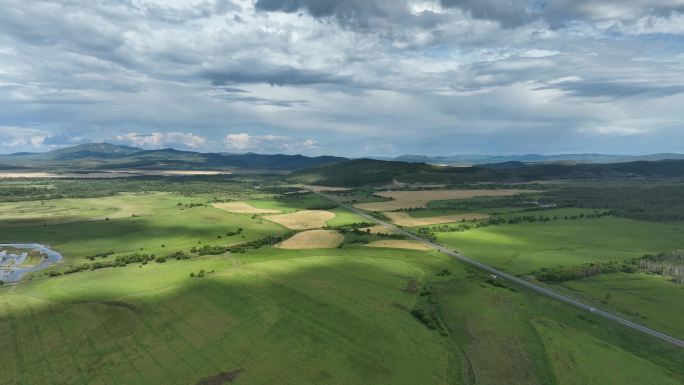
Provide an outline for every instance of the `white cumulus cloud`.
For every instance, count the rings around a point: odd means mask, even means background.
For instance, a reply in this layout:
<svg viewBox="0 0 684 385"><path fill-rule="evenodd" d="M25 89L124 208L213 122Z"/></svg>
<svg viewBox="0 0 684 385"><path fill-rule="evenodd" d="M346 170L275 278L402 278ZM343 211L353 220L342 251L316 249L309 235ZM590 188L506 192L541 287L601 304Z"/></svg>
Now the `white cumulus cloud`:
<svg viewBox="0 0 684 385"><path fill-rule="evenodd" d="M148 134L143 134L131 132L126 134L118 135L114 138L118 141L129 144L134 146L148 148L176 147L180 147L192 149L204 149L207 145L207 139L189 132L156 132Z"/></svg>
<svg viewBox="0 0 684 385"><path fill-rule="evenodd" d="M264 153L281 152L290 153L306 151L316 147L318 141L311 139L307 139L300 142L289 137L269 134L270 135L250 135L246 133L239 133L235 134L228 134L223 141L226 150L240 152L247 151L266 152Z"/></svg>

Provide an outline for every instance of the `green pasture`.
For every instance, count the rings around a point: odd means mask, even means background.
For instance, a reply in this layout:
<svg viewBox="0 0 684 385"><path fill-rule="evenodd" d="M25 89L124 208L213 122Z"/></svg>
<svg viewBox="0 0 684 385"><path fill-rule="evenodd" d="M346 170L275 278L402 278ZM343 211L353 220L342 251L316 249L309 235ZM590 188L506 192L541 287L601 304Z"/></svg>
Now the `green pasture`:
<svg viewBox="0 0 684 385"><path fill-rule="evenodd" d="M634 274L618 273L565 282L561 285L570 289L575 294L593 301L599 306L613 309L636 321L650 326L656 329L679 337L684 339L684 286L675 283L668 277L649 274Z"/></svg>
<svg viewBox="0 0 684 385"><path fill-rule="evenodd" d="M470 384L474 378L478 384L520 383L531 384L572 384L566 371L580 372L583 383L637 385L650 378L660 384L677 384L684 380L684 362L676 349L603 320L581 320L572 308L527 292L495 287L445 256L436 253L361 247L329 250L288 251L266 248L244 254L104 269L30 281L0 288L0 344L8 353L0 366L0 384L194 384L221 373L240 373L237 384ZM450 333L443 335L429 329L410 314L410 310L425 299L419 293L428 287ZM557 327L572 334L572 343L559 343ZM603 362L610 362L613 373L594 378L589 375L604 371ZM446 268L451 274L445 278L436 275ZM554 325L552 330L537 326L540 322ZM204 269L205 277L189 277Z"/></svg>
<svg viewBox="0 0 684 385"><path fill-rule="evenodd" d="M0 370L0 385L63 384L220 384L235 376L235 384L528 384L663 385L684 383L684 356L678 348L517 287L491 285L486 274L471 269L436 251L369 248L347 243L342 249L286 250L266 246L247 252L84 271L55 277L37 276L14 285L0 286L0 341L4 353ZM64 254L64 265L86 263L86 256L112 250L117 255L137 251L162 255L205 245L227 245L288 233L286 228L252 214L235 214L206 205L214 196L146 193L88 199L27 202L15 215L2 211L0 242L41 242ZM439 240L476 258L522 275L542 266L624 258L681 246L684 225L606 218L497 226L458 233L439 233ZM612 293L608 303L617 307L638 306L649 321L682 323L678 317L657 316L655 303L646 307L648 299L666 292L659 305L676 301L679 292L665 290L667 282L643 275L644 283L617 280L602 282L602 278L567 283L567 287L602 299L604 287ZM327 202L311 195L290 198L243 196L254 207L279 209L285 212L314 208ZM362 222L362 218L338 208L330 208L337 216L326 224L333 227ZM411 311L426 310L444 329L432 330ZM683 314L678 303L670 308ZM226 235L242 227L239 235ZM680 329L672 324L665 331Z"/></svg>
<svg viewBox="0 0 684 385"><path fill-rule="evenodd" d="M65 255L65 264L85 262L84 257L111 250L116 254L139 252L163 255L182 250L186 251L194 246L211 245L229 245L258 239L271 235L285 234L287 230L278 224L248 215L233 214L207 205L191 208L185 205L194 203L199 204L207 201L203 198L188 198L171 194L155 194L149 195L125 197L131 206L144 207L145 210L134 210L139 214L119 218L91 220L80 215L91 210L90 199L84 199L81 205L71 211L72 222L54 223L47 222L40 224L4 227L0 233L0 242L35 242L45 244ZM98 198L106 204L115 205L122 197ZM241 234L228 236L227 234L238 230L243 229ZM57 200L55 205L62 204Z"/></svg>
<svg viewBox="0 0 684 385"><path fill-rule="evenodd" d="M684 223L647 222L613 217L606 217L597 219L562 220L540 223L525 223L495 226L470 230L463 232L452 232L436 233L438 241L480 261L515 274L527 274L544 267L550 267L560 265L570 266L592 262L629 259L660 251L684 248Z"/></svg>

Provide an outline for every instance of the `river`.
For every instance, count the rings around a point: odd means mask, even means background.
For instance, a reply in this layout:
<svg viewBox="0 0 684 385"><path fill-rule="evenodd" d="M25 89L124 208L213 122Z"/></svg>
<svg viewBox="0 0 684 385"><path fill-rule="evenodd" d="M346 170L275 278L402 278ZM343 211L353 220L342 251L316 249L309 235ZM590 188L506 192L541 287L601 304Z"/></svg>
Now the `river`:
<svg viewBox="0 0 684 385"><path fill-rule="evenodd" d="M7 247L28 251L31 250L37 250L46 255L42 262L36 265L28 267L19 267L27 257L26 252L18 255L10 255L9 253L5 253L5 255L0 255L0 259L1 261L4 257L6 261L13 259L15 263L11 266L0 266L0 281L7 283L16 282L20 280L24 274L43 270L56 263L62 260L63 256L59 253L51 249L44 245L38 244L0 244L0 248Z"/></svg>

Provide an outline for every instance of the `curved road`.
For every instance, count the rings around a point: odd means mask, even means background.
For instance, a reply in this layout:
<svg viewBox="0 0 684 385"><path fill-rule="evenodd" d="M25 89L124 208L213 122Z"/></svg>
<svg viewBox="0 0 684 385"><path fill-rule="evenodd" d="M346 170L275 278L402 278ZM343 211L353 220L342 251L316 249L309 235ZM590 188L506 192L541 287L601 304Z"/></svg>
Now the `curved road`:
<svg viewBox="0 0 684 385"><path fill-rule="evenodd" d="M477 267L509 281L539 293L600 316L611 320L633 329L678 346L684 348L684 340L668 335L629 320L617 315L601 310L575 299L504 272L487 265L474 260L434 242L429 241L388 222L376 218L362 211L344 203L332 196L311 190L314 193L324 198L334 202L340 206L366 219L391 229L397 233L419 242L426 244L445 254L449 255L463 262Z"/></svg>

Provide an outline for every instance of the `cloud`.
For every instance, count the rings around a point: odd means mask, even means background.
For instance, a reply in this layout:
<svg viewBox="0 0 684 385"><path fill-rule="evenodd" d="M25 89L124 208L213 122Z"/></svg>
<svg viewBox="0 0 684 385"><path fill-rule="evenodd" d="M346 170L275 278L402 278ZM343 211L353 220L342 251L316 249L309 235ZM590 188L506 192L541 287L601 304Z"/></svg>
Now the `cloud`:
<svg viewBox="0 0 684 385"><path fill-rule="evenodd" d="M0 145L5 147L25 149L26 148L39 148L44 145L46 140L51 136L50 132L44 130L32 128L16 127L0 126Z"/></svg>
<svg viewBox="0 0 684 385"><path fill-rule="evenodd" d="M111 141L152 148L175 146L187 149L274 152L328 153L352 156L411 153L566 151L674 151L684 138L679 122L684 121L684 68L681 61L684 5L681 0L513 0L208 0L178 1L149 0L80 2L72 0L36 1L5 0L0 20L0 127L39 127L35 135L5 135L0 141L34 149L93 141ZM619 135L639 130L641 135Z"/></svg>
<svg viewBox="0 0 684 385"><path fill-rule="evenodd" d="M276 151L291 153L298 152L304 150L309 150L315 147L318 143L316 140L306 139L300 142L296 141L289 137L276 135L250 135L246 133L239 133L235 134L228 134L223 141L224 145L228 151L242 152L249 151L259 151L269 153Z"/></svg>
<svg viewBox="0 0 684 385"><path fill-rule="evenodd" d="M241 63L241 68L231 69L217 69L204 72L202 76L210 80L212 85L219 86L234 84L265 83L271 85L307 85L324 84L347 83L347 81L341 77L321 72L284 66L266 66L257 62L255 63Z"/></svg>
<svg viewBox="0 0 684 385"><path fill-rule="evenodd" d="M630 97L647 95L650 97L672 96L677 94L684 93L684 84L667 84L646 82L599 80L590 81L586 80L571 80L559 82L547 87L542 87L539 89L549 88L553 88L561 90L573 96L586 97Z"/></svg>
<svg viewBox="0 0 684 385"><path fill-rule="evenodd" d="M141 134L133 132L120 135L116 135L114 139L118 142L128 144L139 147L150 148L176 147L194 149L205 149L207 146L207 139L189 132L156 132L148 134Z"/></svg>
<svg viewBox="0 0 684 385"><path fill-rule="evenodd" d="M598 126L594 127L587 127L577 130L582 133L599 134L604 135L629 136L643 134L648 132L648 130L641 128L636 127L614 126Z"/></svg>

